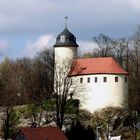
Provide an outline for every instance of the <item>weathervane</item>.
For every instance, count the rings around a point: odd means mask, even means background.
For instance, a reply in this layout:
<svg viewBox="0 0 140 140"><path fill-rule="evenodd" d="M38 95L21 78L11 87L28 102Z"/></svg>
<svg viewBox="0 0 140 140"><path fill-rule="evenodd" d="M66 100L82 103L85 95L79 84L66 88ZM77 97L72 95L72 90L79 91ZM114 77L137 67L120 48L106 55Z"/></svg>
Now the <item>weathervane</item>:
<svg viewBox="0 0 140 140"><path fill-rule="evenodd" d="M66 15L65 17L65 28L67 28L67 21L68 17Z"/></svg>

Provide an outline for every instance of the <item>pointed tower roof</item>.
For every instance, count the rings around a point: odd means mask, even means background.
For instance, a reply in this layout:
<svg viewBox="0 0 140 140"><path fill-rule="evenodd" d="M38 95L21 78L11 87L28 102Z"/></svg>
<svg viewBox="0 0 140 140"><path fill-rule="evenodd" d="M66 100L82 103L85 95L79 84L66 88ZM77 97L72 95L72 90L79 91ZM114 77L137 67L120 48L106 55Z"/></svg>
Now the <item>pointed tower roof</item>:
<svg viewBox="0 0 140 140"><path fill-rule="evenodd" d="M66 26L63 31L59 34L58 35L56 39L56 42L54 46L55 47L67 46L74 47L78 47L78 44L76 42L76 38L67 28Z"/></svg>

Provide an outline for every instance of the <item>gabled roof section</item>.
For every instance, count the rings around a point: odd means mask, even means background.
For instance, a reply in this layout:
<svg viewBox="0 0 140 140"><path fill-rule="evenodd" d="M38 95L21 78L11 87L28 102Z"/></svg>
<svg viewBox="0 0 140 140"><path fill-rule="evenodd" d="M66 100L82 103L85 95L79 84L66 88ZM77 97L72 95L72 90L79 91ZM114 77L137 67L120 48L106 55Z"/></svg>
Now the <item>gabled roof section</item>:
<svg viewBox="0 0 140 140"><path fill-rule="evenodd" d="M110 57L102 57L100 58L93 58L79 59L75 59L73 63L74 63L70 73L70 76L82 75L95 74L121 74L128 75L128 72L123 69L115 60L114 58Z"/></svg>
<svg viewBox="0 0 140 140"><path fill-rule="evenodd" d="M32 127L21 128L20 131L22 131L25 136L28 140L68 140L61 130L57 127L47 126L49 127L44 127L30 128Z"/></svg>

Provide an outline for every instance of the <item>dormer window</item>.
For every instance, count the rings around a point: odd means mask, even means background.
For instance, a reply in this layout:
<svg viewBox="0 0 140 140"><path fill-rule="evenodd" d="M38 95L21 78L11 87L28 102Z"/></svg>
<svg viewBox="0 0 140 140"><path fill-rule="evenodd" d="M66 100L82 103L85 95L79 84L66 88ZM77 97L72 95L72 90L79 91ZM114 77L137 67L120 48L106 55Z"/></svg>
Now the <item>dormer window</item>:
<svg viewBox="0 0 140 140"><path fill-rule="evenodd" d="M86 70L87 67L83 66L82 68L81 66L81 70Z"/></svg>
<svg viewBox="0 0 140 140"><path fill-rule="evenodd" d="M60 42L65 42L65 37L66 36L62 35L60 37Z"/></svg>

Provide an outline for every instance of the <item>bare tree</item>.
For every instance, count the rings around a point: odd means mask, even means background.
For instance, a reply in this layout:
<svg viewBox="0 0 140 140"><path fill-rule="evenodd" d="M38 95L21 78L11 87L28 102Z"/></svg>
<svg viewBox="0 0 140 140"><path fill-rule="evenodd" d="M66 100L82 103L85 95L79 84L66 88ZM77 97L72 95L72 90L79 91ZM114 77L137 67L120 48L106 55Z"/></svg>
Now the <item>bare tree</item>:
<svg viewBox="0 0 140 140"><path fill-rule="evenodd" d="M94 111L93 118L93 126L95 126L98 130L102 139L105 139L105 136L108 140L109 134L110 133L115 133L120 134L118 133L122 130L119 130L122 123L123 123L123 119L124 117L127 113L127 111L121 108L117 107L113 108L115 107L107 107L105 108L101 109L103 110L99 110L95 112Z"/></svg>
<svg viewBox="0 0 140 140"><path fill-rule="evenodd" d="M113 40L111 46L112 44L112 48L113 54L112 54L115 59L116 57L116 59L118 62L122 67L127 69L128 67L128 63L127 65L128 61L127 63L128 55L128 39L123 38L119 39Z"/></svg>
<svg viewBox="0 0 140 140"><path fill-rule="evenodd" d="M31 119L33 123L36 122L38 126L39 124L40 126L40 122L44 107L44 103L51 98L53 91L53 53L49 50L43 50L37 54L35 58L31 59L29 58L25 58L19 59L16 61L17 75L16 73L17 78L17 82L19 85L20 90L21 92L21 96L26 97L26 103L31 104L33 105L29 105L32 115L31 114ZM38 112L34 110L36 109L34 108L38 109Z"/></svg>
<svg viewBox="0 0 140 140"><path fill-rule="evenodd" d="M56 119L57 125L59 128L63 128L62 127L64 123L65 115L68 108L68 106L73 96L77 96L75 95L78 94L79 90L77 86L73 84L73 78L69 76L70 69L76 65L76 63L75 61L72 65L72 61L68 60L65 60L61 66L57 66L54 71L55 72L54 77L54 95L56 107Z"/></svg>
<svg viewBox="0 0 140 140"><path fill-rule="evenodd" d="M99 34L99 35L100 36L96 37L93 38L96 44L97 43L98 44L98 48L94 49L94 55L97 56L107 57L108 56L112 56L113 52L112 51L112 42L113 40L109 37L103 34Z"/></svg>
<svg viewBox="0 0 140 140"><path fill-rule="evenodd" d="M139 95L140 87L140 74L139 76L140 70L140 27L139 25L134 35L130 38L113 39L105 35L101 34L97 37L94 38L94 41L98 44L98 48L94 49L94 51L92 55L90 53L90 56L103 56L103 57L107 56L111 56L115 58L121 66L129 72L129 106L131 110L139 110L140 107L139 102L140 102L139 98L140 94Z"/></svg>
<svg viewBox="0 0 140 140"><path fill-rule="evenodd" d="M17 102L16 101L18 97L17 98L18 89L16 85L15 76L15 72L13 70L13 61L11 61L7 58L1 63L0 68L0 98L1 96L0 105L2 106L3 112L3 125L2 127L4 138L6 140L10 137L10 132L11 128L14 128L15 126L13 123L11 126L11 116L13 112L13 106L16 105Z"/></svg>
<svg viewBox="0 0 140 140"><path fill-rule="evenodd" d="M129 77L130 79L129 89L130 93L130 104L131 102L130 106L132 110L139 110L140 106L140 99L139 101L140 97L140 74L139 76L140 70L140 27L138 27L137 30L134 35L130 40L129 55L129 70L128 68L130 75Z"/></svg>

